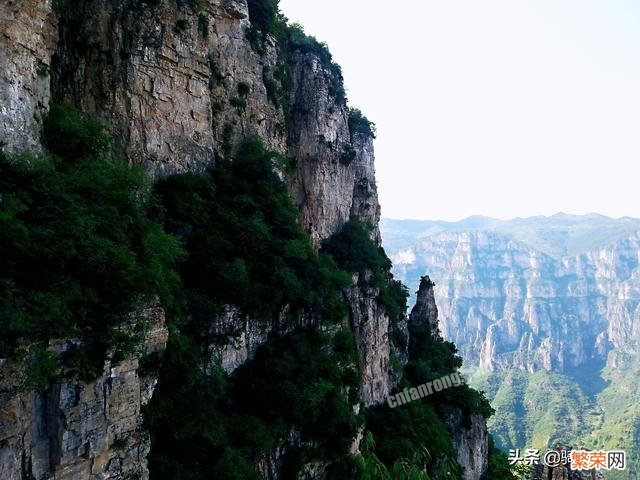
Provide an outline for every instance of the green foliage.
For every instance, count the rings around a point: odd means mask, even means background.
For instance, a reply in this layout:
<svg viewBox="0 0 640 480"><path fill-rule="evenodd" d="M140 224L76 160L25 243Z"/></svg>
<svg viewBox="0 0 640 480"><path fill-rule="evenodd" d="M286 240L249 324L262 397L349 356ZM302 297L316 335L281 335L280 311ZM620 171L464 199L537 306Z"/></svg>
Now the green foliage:
<svg viewBox="0 0 640 480"><path fill-rule="evenodd" d="M288 336L274 339L258 349L254 360L240 367L234 375L234 384L231 389L239 410L260 419L270 425L269 432L272 444L294 426L298 428L304 441L313 441L318 444L314 451L318 458L331 458L335 455L348 452L351 443L356 434L359 424L344 388L357 395L359 379L354 369L355 357L353 353L334 357L320 347L329 344L329 339L316 331L308 331Z"/></svg>
<svg viewBox="0 0 640 480"><path fill-rule="evenodd" d="M208 19L206 15L200 14L198 17L198 30L202 37L206 39L209 35L209 24Z"/></svg>
<svg viewBox="0 0 640 480"><path fill-rule="evenodd" d="M290 58L295 53L311 53L317 57L330 76L329 92L339 104L346 104L346 95L341 67L335 63L327 45L306 34L300 24L288 24L286 19L278 10L278 0L249 0L248 4L251 26L246 33L247 37L255 51L261 54L266 52L265 45L266 35L270 34L277 40L282 58L273 77L267 76L266 86L268 95L276 106L283 106L286 112L288 108L288 93L291 86L290 73L287 66L291 64Z"/></svg>
<svg viewBox="0 0 640 480"><path fill-rule="evenodd" d="M399 468L415 475L416 467L418 471L426 470L434 478L461 479L460 468L452 459L456 456L451 444L450 436L444 424L433 407L421 401L414 401L399 408L391 409L385 404L368 408L365 412L366 425L375 443L365 442L364 456L369 467L364 470L374 472L369 478L375 479L398 478L432 478L397 475L386 476L385 471L397 472ZM428 449L428 455L423 454Z"/></svg>
<svg viewBox="0 0 640 480"><path fill-rule="evenodd" d="M533 373L512 371L513 372L494 372L476 376L473 380L473 385L486 391L497 413L488 423L497 445L503 449L528 447L544 449L553 446L558 442L576 446L581 438L591 430L593 410L593 404L574 381L565 375L546 372Z"/></svg>
<svg viewBox="0 0 640 480"><path fill-rule="evenodd" d="M618 480L626 480L630 477L630 473L640 471L640 406L638 400L640 396L640 385L638 381L640 374L640 365L637 355L616 352L616 367L606 367L602 372L602 377L607 381L607 385L599 394L597 398L597 407L599 411L604 413L596 424L593 433L584 439L583 443L594 449L620 450L626 450L628 466L626 472L611 472L607 473L607 479Z"/></svg>
<svg viewBox="0 0 640 480"><path fill-rule="evenodd" d="M60 367L58 360L55 354L43 346L37 346L31 351L18 352L19 356L23 357L23 363L26 368L25 374L25 379L23 387L28 390L34 389L43 391L47 389L52 379L59 373Z"/></svg>
<svg viewBox="0 0 640 480"><path fill-rule="evenodd" d="M348 108L348 123L350 132L352 136L356 134L360 134L371 137L375 138L376 134L376 128L374 123L368 120L360 110L356 108Z"/></svg>
<svg viewBox="0 0 640 480"><path fill-rule="evenodd" d="M195 13L201 12L204 8L204 0L189 0L189 5Z"/></svg>
<svg viewBox="0 0 640 480"><path fill-rule="evenodd" d="M105 153L111 144L111 140L102 125L83 116L70 106L61 104L53 104L44 125L43 136L43 143L53 153L70 162L89 157L99 156Z"/></svg>
<svg viewBox="0 0 640 480"><path fill-rule="evenodd" d="M141 171L118 161L109 161L101 156L109 144L108 137L99 125L85 119L67 107L53 107L44 132L45 145L57 155L38 157L0 155L0 311L0 351L9 354L22 343L45 343L51 338L83 338L93 349L103 351L117 341L119 334L112 328L121 322L123 317L158 294L167 302L177 284L177 278L171 267L181 254L178 242L145 216L146 188Z"/></svg>
<svg viewBox="0 0 640 480"><path fill-rule="evenodd" d="M230 377L218 372L211 376L204 375L199 367L200 361L199 349L185 337L174 334L167 351L156 393L144 415L151 430L153 448L149 457L152 477L160 479L259 479L250 465L256 454L273 452L279 440L293 428L297 428L305 442L313 442L314 448L289 449L285 457L286 468L293 476L302 463L316 459L346 456L360 423L352 408L346 392L357 388L357 378L354 374L354 359L352 355L335 355L330 351L331 339L317 332L306 331L272 339L258 349L254 358L243 365ZM335 337L334 343L342 342Z"/></svg>
<svg viewBox="0 0 640 480"><path fill-rule="evenodd" d="M251 89L249 84L245 82L240 82L237 87L238 95L243 98L247 97L250 93Z"/></svg>
<svg viewBox="0 0 640 480"><path fill-rule="evenodd" d="M352 146L349 146L345 148L341 154L339 159L340 163L347 166L351 164L356 158L357 154L355 150Z"/></svg>
<svg viewBox="0 0 640 480"><path fill-rule="evenodd" d="M59 15L63 15L65 13L68 8L68 0L53 0L52 5L53 10Z"/></svg>
<svg viewBox="0 0 640 480"><path fill-rule="evenodd" d="M144 410L145 420L150 429L153 447L149 456L149 465L153 479L190 480L213 478L232 479L258 479L249 464L243 451L231 446L225 426L228 421L224 414L222 398L228 380L222 374L212 377L205 375L200 368L201 359L199 349L186 337L174 333L170 339L161 371L160 379L151 402Z"/></svg>
<svg viewBox="0 0 640 480"><path fill-rule="evenodd" d="M330 74L329 93L335 98L337 103L342 105L346 104L346 95L341 67L333 61L332 55L326 43L320 42L312 36L306 34L301 25L295 23L287 26L285 43L289 54L295 52L304 54L309 53L315 55L320 61L322 65Z"/></svg>
<svg viewBox="0 0 640 480"><path fill-rule="evenodd" d="M156 192L163 206L162 219L167 229L182 239L188 256L181 270L193 319L206 321L224 304L234 304L258 318L270 319L278 315L284 305L290 305L293 314L303 310L321 315L325 319L343 319L347 309L340 290L351 282L349 276L339 270L328 255L316 255L308 238L297 222L297 211L292 204L285 187L273 168L278 155L267 151L257 139L243 143L234 161L220 161L206 175L186 174L173 176L157 185Z"/></svg>
<svg viewBox="0 0 640 480"><path fill-rule="evenodd" d="M248 0L249 17L253 26L263 33L276 33L280 27L279 0Z"/></svg>
<svg viewBox="0 0 640 480"><path fill-rule="evenodd" d="M427 449L423 448L413 453L412 458L399 458L390 468L379 459L375 453L375 441L371 432L367 432L363 440L362 451L362 476L363 480L431 480L432 477L425 471L431 459L431 455Z"/></svg>
<svg viewBox="0 0 640 480"><path fill-rule="evenodd" d="M405 368L406 379L409 386L419 385L452 373L458 370L462 365L462 359L456 355L457 350L454 344L437 337L433 338L431 330L426 326L409 322L409 361ZM464 424L468 426L471 414L480 414L486 418L492 416L494 411L482 392L478 392L467 385L463 384L457 387L443 390L427 397L423 400L433 404L443 416L458 408L463 414Z"/></svg>
<svg viewBox="0 0 640 480"><path fill-rule="evenodd" d="M76 346L72 346L69 350L66 351L63 357L63 361L66 368L66 372L68 376L82 380L87 382L97 377L102 372L101 367L104 362L103 352L102 349L89 347L90 348L80 348Z"/></svg>
<svg viewBox="0 0 640 480"><path fill-rule="evenodd" d="M180 19L176 21L174 29L176 33L182 33L188 30L189 26L189 24L188 20L184 19Z"/></svg>
<svg viewBox="0 0 640 480"><path fill-rule="evenodd" d="M346 223L340 231L332 236L323 243L321 251L331 256L340 268L346 271L359 274L359 280L361 284L377 288L379 290L378 301L387 311L393 322L406 313L406 301L408 294L406 287L399 282L394 280L390 272L391 262L385 253L383 248L376 245L370 237L371 227L367 227L354 217Z"/></svg>
<svg viewBox="0 0 640 480"><path fill-rule="evenodd" d="M517 477L514 474L514 466L510 465L507 455L503 452L495 447L493 438L490 434L489 439L489 448L488 469L485 476L486 480L516 480Z"/></svg>
<svg viewBox="0 0 640 480"><path fill-rule="evenodd" d="M234 107L235 107L239 114L243 112L246 109L247 103L246 99L241 97L235 96L230 98L229 103Z"/></svg>

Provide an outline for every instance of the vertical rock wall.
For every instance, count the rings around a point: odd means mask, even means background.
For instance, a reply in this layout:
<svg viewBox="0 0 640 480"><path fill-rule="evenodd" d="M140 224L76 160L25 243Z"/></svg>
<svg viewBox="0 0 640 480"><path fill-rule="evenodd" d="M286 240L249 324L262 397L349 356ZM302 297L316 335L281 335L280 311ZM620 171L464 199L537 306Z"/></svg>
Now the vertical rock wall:
<svg viewBox="0 0 640 480"><path fill-rule="evenodd" d="M455 409L448 417L445 422L451 435L453 448L456 453L456 460L463 469L463 480L480 480L486 474L488 467L489 435L484 417L476 414L471 416L470 421L465 423L462 411ZM435 302L434 291L434 285L428 276L424 276L420 283L420 287L417 293L416 303L409 316L409 325L426 326L435 338L441 338L438 328L438 310Z"/></svg>
<svg viewBox="0 0 640 480"><path fill-rule="evenodd" d="M51 57L57 41L57 20L52 8L52 0L3 0L0 4L0 146L8 151L39 150L39 140L40 123L48 108L50 96L50 84L49 80Z"/></svg>
<svg viewBox="0 0 640 480"><path fill-rule="evenodd" d="M101 376L88 383L61 376L44 392L25 390L23 385L24 375L23 367L11 360L0 360L0 479L5 480L94 480L132 478L147 479L148 475L146 457L150 447L149 434L143 426L141 408L151 399L157 379L153 373L141 371L139 362L143 355L164 352L168 336L163 310L155 306L144 311L149 326L139 351L118 362L106 361ZM56 345L61 355L72 343L66 342Z"/></svg>

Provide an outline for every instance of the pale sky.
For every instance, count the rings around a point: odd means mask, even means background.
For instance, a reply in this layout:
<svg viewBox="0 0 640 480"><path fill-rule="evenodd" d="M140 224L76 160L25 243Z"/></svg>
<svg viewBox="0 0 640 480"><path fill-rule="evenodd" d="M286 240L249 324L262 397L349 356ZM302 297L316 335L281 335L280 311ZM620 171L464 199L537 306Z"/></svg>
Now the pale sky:
<svg viewBox="0 0 640 480"><path fill-rule="evenodd" d="M362 109L377 125L376 156L377 176L384 217L456 220L474 214L505 218L564 212L577 214L595 212L611 216L640 216L640 0L350 0L281 0L281 10L290 20L302 23L308 33L327 43L343 70L350 104Z"/></svg>

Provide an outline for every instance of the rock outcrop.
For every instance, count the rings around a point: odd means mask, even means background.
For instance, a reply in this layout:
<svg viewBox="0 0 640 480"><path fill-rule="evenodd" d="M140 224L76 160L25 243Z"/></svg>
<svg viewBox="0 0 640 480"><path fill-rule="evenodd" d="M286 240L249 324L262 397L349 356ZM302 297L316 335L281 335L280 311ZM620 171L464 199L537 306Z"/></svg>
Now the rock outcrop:
<svg viewBox="0 0 640 480"><path fill-rule="evenodd" d="M464 480L480 480L484 476L488 469L489 436L485 419L482 415L475 414L470 417L469 421L465 422L462 412L458 409L454 409L452 413L446 418L445 423L451 435L453 447L456 454L456 460L462 468ZM411 311L408 324L420 327L426 327L433 337L441 339L438 327L438 308L436 304L434 293L434 284L427 275L421 278L419 289L416 294L416 303ZM412 345L412 340L410 335L408 344Z"/></svg>
<svg viewBox="0 0 640 480"><path fill-rule="evenodd" d="M50 99L50 84L49 80L52 55L57 43L57 17L52 9L53 0L5 0L0 5L0 146L8 151L40 150L39 133L43 116L47 112Z"/></svg>
<svg viewBox="0 0 640 480"><path fill-rule="evenodd" d="M464 425L461 413L458 411L447 418L447 425L451 433L453 446L458 463L463 469L463 476L464 480L480 480L484 477L488 469L489 441L489 434L487 429L486 420L480 415L472 415L470 419L470 425Z"/></svg>
<svg viewBox="0 0 640 480"><path fill-rule="evenodd" d="M389 317L377 300L378 290L373 288L353 287L346 292L350 307L349 324L355 336L359 359L359 367L361 375L361 399L366 407L384 401L391 389L390 366ZM358 284L357 274L354 283Z"/></svg>
<svg viewBox="0 0 640 480"><path fill-rule="evenodd" d="M83 479L98 480L110 478L148 478L146 457L150 447L149 435L143 425L141 409L151 399L158 375L147 369L141 369L140 360L148 355L161 355L166 347L168 335L163 310L159 307L151 307L142 312L148 324L140 350L118 361L107 359L100 377L87 383L63 375L54 381L46 391L25 390L23 365L11 360L0 360L0 478L8 480L72 480ZM61 355L74 343L67 341L57 343L51 347Z"/></svg>

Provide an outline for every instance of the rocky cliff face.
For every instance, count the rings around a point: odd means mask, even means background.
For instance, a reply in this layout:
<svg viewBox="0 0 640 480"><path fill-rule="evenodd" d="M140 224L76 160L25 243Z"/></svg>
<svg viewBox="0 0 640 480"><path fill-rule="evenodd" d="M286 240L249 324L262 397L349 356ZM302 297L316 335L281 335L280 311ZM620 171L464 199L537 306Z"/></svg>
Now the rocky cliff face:
<svg viewBox="0 0 640 480"><path fill-rule="evenodd" d="M350 305L349 325L355 335L359 359L361 378L361 399L366 407L383 401L391 390L390 363L389 319L385 310L377 301L378 292L374 289L353 287L348 289L347 294Z"/></svg>
<svg viewBox="0 0 640 480"><path fill-rule="evenodd" d="M637 421L638 328L640 245L636 219L613 220L594 215L579 217L557 215L550 218L521 219L493 224L487 231L475 224L482 221L473 218L456 224L416 227L439 230L415 236L410 230L416 225L385 232L395 247L390 252L396 263L395 273L410 284L416 284L422 271L429 271L436 284L435 295L441 314L441 329L444 337L456 343L472 376L472 384L486 391L497 413L489 422L493 436L502 448L549 447L557 442L597 448L624 448L635 453L639 439L628 426ZM635 463L620 478L632 478L639 470ZM557 476L566 474L559 470L543 474ZM574 255L563 255L568 250L576 251Z"/></svg>
<svg viewBox="0 0 640 480"><path fill-rule="evenodd" d="M42 119L48 108L50 97L50 85L49 78L52 55L57 43L57 18L52 9L52 0L41 1L21 0L7 0L0 4L0 68L0 140L7 150L39 149L39 131Z"/></svg>
<svg viewBox="0 0 640 480"><path fill-rule="evenodd" d="M228 156L241 140L256 134L270 147L296 158L298 168L286 179L301 214L301 222L317 245L340 228L353 214L376 227L379 219L372 137L349 133L346 104L332 90L336 75L325 67L317 56L310 53L298 53L291 57L290 122L267 92L267 85L272 86L280 54L273 39L267 42L265 53L256 54L245 34L250 25L247 3L242 0L203 0L197 12L189 2L141 2L129 0L85 0L68 5L62 2L57 15L50 2L21 1L3 3L3 49L7 52L0 61L5 76L0 79L3 126L2 138L11 152L39 146L40 123L50 101L50 89L55 100L72 104L107 125L114 138L113 153L144 165L155 178L176 172L202 170L218 156ZM344 154L352 152L356 160L344 161Z"/></svg>
<svg viewBox="0 0 640 480"><path fill-rule="evenodd" d="M105 359L104 370L98 378L88 383L60 376L46 391L25 390L23 366L9 359L0 360L0 478L8 480L34 479L39 480L55 479L60 480L122 478L148 478L146 457L150 447L149 435L143 425L141 409L151 399L157 379L157 374L140 368L140 359L150 355L161 355L166 347L168 335L163 310L158 307L151 307L142 312L148 324L143 340L137 351L118 361L111 358ZM74 343L66 341L51 346L61 355Z"/></svg>
<svg viewBox="0 0 640 480"><path fill-rule="evenodd" d="M569 372L581 366L605 363L611 350L635 353L639 328L633 320L638 304L638 278L636 271L639 265L640 237L634 234L612 245L574 257L555 259L522 243L496 233L486 232L465 232L434 235L421 241L417 247L415 264L428 268L437 283L435 294L440 306L442 335L459 345L465 359L486 370L499 370L515 368L531 372L541 370L560 372Z"/></svg>
<svg viewBox="0 0 640 480"><path fill-rule="evenodd" d="M205 0L199 13L186 2L158 2L154 5L134 0L77 1L62 16L53 80L54 97L75 105L108 125L115 138L114 152L145 166L156 177L176 172L202 170L215 159L216 153L231 149L241 138L251 135L262 136L271 147L283 149L286 139L276 126L284 121L282 114L268 100L263 80L265 69L273 68L276 60L275 46L263 57L253 51L245 35L249 22L246 1Z"/></svg>
<svg viewBox="0 0 640 480"><path fill-rule="evenodd" d="M7 151L39 150L41 123L51 101L69 103L105 125L113 137L113 154L145 167L151 177L160 178L176 172L201 171L221 157L231 157L240 141L258 135L268 147L295 159L295 170L284 177L300 215L300 224L308 231L316 248L353 216L373 225L373 240L381 242L377 225L380 215L375 178L372 136L350 132L346 103L331 90L338 78L312 53L296 52L285 60L274 39L268 37L263 52L257 53L246 36L250 23L247 0L162 1L106 0L58 1L22 0L9 0L0 4L0 140ZM14 374L15 365L7 360L1 365L3 376L0 478L145 478L148 435L142 426L140 410L153 392L154 377L141 378L137 355L120 362L105 361L105 372L95 381L87 384L60 378L47 392L21 391ZM367 406L382 401L390 390L389 365L388 316L376 303L377 292L353 287L346 293L351 301L350 323L356 335L362 378L362 399ZM247 318L230 306L220 318L212 319L212 334L218 339L209 346L209 359L231 372L252 356L271 330L286 331L286 322L264 325ZM275 70L287 60L292 85L288 92L289 111L271 97ZM148 352L163 350L167 331L158 319L144 349Z"/></svg>
<svg viewBox="0 0 640 480"><path fill-rule="evenodd" d="M454 409L452 413L448 415L445 422L450 432L457 462L462 467L464 480L479 480L484 477L488 469L489 437L485 418L480 415L471 415L469 422L465 423L462 412L458 409ZM422 326L427 328L434 338L441 338L438 326L438 308L435 300L434 285L428 275L421 278L419 289L416 294L416 302L409 316L409 325ZM409 340L410 344L412 340L410 336Z"/></svg>

